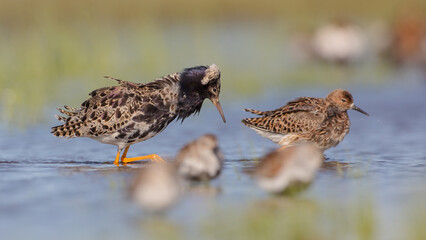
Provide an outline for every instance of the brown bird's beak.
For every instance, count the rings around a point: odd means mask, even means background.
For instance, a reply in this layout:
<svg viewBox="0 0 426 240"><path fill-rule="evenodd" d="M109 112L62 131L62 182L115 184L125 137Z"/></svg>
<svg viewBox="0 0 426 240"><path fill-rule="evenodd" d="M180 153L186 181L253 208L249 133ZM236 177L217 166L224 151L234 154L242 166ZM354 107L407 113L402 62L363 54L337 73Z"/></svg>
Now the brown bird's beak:
<svg viewBox="0 0 426 240"><path fill-rule="evenodd" d="M351 109L354 110L355 110L359 112L368 116L369 116L369 114L355 105L352 105Z"/></svg>
<svg viewBox="0 0 426 240"><path fill-rule="evenodd" d="M222 118L224 123L226 123L226 120L221 106L218 98L212 98L210 99L212 102L216 107L220 114Z"/></svg>

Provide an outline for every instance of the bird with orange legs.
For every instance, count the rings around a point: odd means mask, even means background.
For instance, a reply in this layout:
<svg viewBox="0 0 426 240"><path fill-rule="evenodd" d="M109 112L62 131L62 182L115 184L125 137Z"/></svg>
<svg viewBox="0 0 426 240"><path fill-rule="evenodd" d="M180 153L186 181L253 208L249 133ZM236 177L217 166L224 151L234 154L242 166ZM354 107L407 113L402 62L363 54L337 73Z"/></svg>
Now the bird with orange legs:
<svg viewBox="0 0 426 240"><path fill-rule="evenodd" d="M118 149L114 164L118 166L120 161L124 164L135 161L149 159L160 162L164 161L159 155L153 154L138 157L128 158L127 154L130 146L136 143L150 139L163 131L173 119L183 120L193 114L200 112L204 99L210 99L217 109L225 123L226 121L219 100L219 96L221 85L220 79L221 75L219 68L214 64L207 66L199 66L185 69L181 72L165 76L148 83L135 83L108 77L118 82L117 86L106 87L91 91L89 99L83 102L79 108L73 108L66 106L58 111L64 116L56 116L58 120L63 121L63 125L52 127L52 134L58 137L70 138L79 137L87 137L98 141L102 143L116 145ZM120 153L124 151L120 159Z"/></svg>

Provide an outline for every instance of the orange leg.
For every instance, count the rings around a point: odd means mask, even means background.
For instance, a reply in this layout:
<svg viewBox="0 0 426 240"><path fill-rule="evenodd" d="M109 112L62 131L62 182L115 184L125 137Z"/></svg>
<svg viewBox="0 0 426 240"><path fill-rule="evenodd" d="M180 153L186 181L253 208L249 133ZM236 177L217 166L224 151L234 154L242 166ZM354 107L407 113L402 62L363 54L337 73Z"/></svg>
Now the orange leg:
<svg viewBox="0 0 426 240"><path fill-rule="evenodd" d="M123 164L135 161L150 159L155 162L165 162L161 157L156 154L152 154L150 155L137 157L129 158L126 157L130 146L127 146L124 151L122 156L121 157L121 161ZM116 159L117 163L116 165L118 164L118 160ZM119 155L117 155L117 158L118 158ZM115 161L114 163L116 163Z"/></svg>
<svg viewBox="0 0 426 240"><path fill-rule="evenodd" d="M135 161L150 159L155 162L165 162L161 157L156 154L153 154L149 155L137 157L129 158L122 158L122 162L125 163L127 163Z"/></svg>
<svg viewBox="0 0 426 240"><path fill-rule="evenodd" d="M125 158L126 158L128 150L129 150L129 146L127 147L126 147L121 158L122 163Z"/></svg>
<svg viewBox="0 0 426 240"><path fill-rule="evenodd" d="M116 159L115 159L114 163L116 166L120 166L119 165L120 151L117 151Z"/></svg>

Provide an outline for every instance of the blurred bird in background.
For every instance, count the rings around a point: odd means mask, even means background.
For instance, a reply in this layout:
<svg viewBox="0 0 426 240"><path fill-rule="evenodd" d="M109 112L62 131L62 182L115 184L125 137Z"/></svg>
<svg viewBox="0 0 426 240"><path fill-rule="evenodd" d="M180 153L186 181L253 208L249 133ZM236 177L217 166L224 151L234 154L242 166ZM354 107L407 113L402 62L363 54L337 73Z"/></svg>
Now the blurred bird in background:
<svg viewBox="0 0 426 240"><path fill-rule="evenodd" d="M333 21L317 29L312 40L312 48L315 55L319 58L327 62L332 63L346 65L353 63L360 59L366 51L366 41L364 33L360 28L343 18L338 18Z"/></svg>

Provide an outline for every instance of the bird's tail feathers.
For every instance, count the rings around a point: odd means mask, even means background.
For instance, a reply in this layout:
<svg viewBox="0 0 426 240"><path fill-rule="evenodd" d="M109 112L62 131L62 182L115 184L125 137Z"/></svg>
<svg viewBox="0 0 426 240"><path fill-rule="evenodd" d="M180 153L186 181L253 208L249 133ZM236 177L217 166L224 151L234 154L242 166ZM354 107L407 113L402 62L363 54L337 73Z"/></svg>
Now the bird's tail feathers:
<svg viewBox="0 0 426 240"><path fill-rule="evenodd" d="M66 122L68 118L64 117L65 116L56 115L55 116L59 121Z"/></svg>
<svg viewBox="0 0 426 240"><path fill-rule="evenodd" d="M64 106L65 110L60 108L57 108L58 111L63 114L70 117L75 116L78 112L76 108L72 108L67 106Z"/></svg>
<svg viewBox="0 0 426 240"><path fill-rule="evenodd" d="M104 78L111 79L117 81L120 86L123 86L133 88L137 88L139 85L136 83L131 82L122 80L108 76L104 76Z"/></svg>
<svg viewBox="0 0 426 240"><path fill-rule="evenodd" d="M258 119L256 118L245 118L244 120L243 118L241 122L245 125L249 127L251 127L255 126L254 123L255 119Z"/></svg>
<svg viewBox="0 0 426 240"><path fill-rule="evenodd" d="M77 121L69 121L62 125L57 126L50 128L52 129L51 133L55 136L59 137L70 138L77 137L81 136L80 128L82 123Z"/></svg>
<svg viewBox="0 0 426 240"><path fill-rule="evenodd" d="M116 81L120 84L126 82L123 80L119 79L108 76L104 76L104 78L111 79Z"/></svg>
<svg viewBox="0 0 426 240"><path fill-rule="evenodd" d="M70 107L68 106L64 106L64 109L58 108L57 110L61 113L65 115L66 116L56 115L54 116L60 121L65 122L63 123L65 124L53 127L51 133L56 136L59 137L64 137L68 138L81 136L80 132L80 128L82 124L82 123L77 116L78 112L79 114L79 109Z"/></svg>
<svg viewBox="0 0 426 240"><path fill-rule="evenodd" d="M244 111L252 113L257 115L264 116L268 115L268 112L266 111L260 111L252 109L243 108Z"/></svg>

